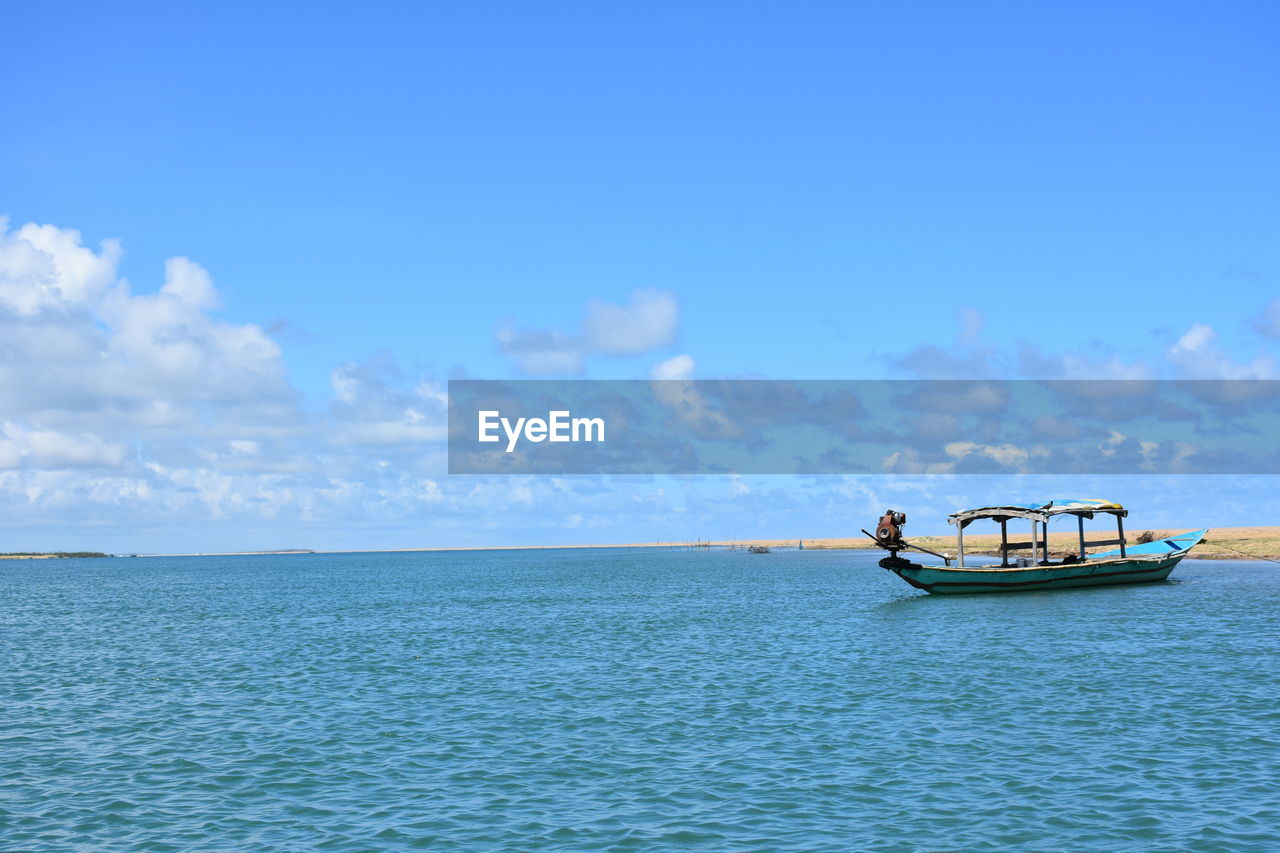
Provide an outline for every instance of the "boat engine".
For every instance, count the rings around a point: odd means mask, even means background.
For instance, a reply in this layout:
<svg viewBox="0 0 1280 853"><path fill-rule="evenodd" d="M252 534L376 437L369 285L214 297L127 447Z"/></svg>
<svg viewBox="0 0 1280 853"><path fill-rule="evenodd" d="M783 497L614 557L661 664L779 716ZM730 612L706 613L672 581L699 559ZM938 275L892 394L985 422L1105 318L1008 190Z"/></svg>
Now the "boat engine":
<svg viewBox="0 0 1280 853"><path fill-rule="evenodd" d="M881 547L895 552L906 547L902 537L902 528L906 521L905 513L888 509L878 522L874 538Z"/></svg>

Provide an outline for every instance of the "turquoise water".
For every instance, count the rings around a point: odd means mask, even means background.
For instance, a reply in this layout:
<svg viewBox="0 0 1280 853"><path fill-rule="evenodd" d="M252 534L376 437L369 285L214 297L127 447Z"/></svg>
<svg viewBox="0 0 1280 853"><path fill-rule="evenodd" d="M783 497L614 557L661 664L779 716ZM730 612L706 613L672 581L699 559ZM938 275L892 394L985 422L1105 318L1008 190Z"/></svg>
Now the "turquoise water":
<svg viewBox="0 0 1280 853"><path fill-rule="evenodd" d="M698 847L709 850L993 849L1276 850L1280 844L1280 565L1186 560L1165 584L1006 595L930 597L876 567L868 553L564 551L27 561L0 563L0 850L37 850L638 850Z"/></svg>

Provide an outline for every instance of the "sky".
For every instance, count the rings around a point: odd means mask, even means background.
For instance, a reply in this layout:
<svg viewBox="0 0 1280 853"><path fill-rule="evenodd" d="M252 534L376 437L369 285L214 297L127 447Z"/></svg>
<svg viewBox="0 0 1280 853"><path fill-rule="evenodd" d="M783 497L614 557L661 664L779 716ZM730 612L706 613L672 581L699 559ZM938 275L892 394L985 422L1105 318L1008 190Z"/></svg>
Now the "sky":
<svg viewBox="0 0 1280 853"><path fill-rule="evenodd" d="M520 478L449 477L443 463L444 382L452 378L1278 378L1280 365L1280 10L1272 3L873 4L651 3L92 4L47 2L6 10L7 105L0 145L0 439L0 550L91 548L123 553L292 547L361 548L849 535L893 502L939 533L947 511L994 500L1095 493L1131 505L1135 524L1184 526L1276 523L1275 478L786 477Z"/></svg>

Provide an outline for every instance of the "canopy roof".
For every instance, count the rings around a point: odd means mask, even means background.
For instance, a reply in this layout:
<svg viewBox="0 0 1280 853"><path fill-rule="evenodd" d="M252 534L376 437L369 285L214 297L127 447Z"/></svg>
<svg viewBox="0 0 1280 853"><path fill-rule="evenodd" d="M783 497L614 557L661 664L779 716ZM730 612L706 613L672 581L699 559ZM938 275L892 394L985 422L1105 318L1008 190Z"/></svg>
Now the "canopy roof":
<svg viewBox="0 0 1280 853"><path fill-rule="evenodd" d="M949 517L950 523L965 526L972 521L981 518L989 518L1000 521L1012 518L1028 518L1046 522L1049 517L1060 514L1069 514L1090 518L1096 513L1107 513L1122 517L1127 516L1127 511L1119 503L1098 499L1056 499L1044 503L1032 504L1013 504L983 507L953 513Z"/></svg>

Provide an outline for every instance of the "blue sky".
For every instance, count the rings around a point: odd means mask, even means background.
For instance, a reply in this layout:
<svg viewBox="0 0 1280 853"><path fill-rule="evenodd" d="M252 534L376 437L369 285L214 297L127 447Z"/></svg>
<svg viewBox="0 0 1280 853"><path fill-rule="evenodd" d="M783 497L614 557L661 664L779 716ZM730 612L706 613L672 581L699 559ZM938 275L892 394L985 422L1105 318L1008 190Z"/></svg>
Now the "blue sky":
<svg viewBox="0 0 1280 853"><path fill-rule="evenodd" d="M817 512L816 535L843 534L866 508L839 509L847 484L790 480L528 483L453 482L442 473L435 423L439 383L448 376L646 378L660 365L695 377L868 378L895 376L1275 376L1280 349L1280 116L1275 4L587 4L130 4L114 7L52 2L8 10L6 133L0 135L0 213L9 216L9 301L4 355L0 495L15 548L93 546L133 550L301 545L361 547L800 534ZM1198 525L1206 511L1196 493L1244 494L1241 524L1275 521L1274 483L1247 478L1188 488L1103 482ZM28 222L71 231L101 260L103 240L118 240L123 254L54 299L30 296L62 274L12 261L23 245L52 258L81 257L52 234L20 236ZM945 505L1029 486L968 478L944 487L869 478L874 499Z"/></svg>

